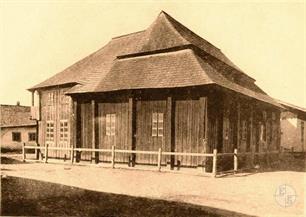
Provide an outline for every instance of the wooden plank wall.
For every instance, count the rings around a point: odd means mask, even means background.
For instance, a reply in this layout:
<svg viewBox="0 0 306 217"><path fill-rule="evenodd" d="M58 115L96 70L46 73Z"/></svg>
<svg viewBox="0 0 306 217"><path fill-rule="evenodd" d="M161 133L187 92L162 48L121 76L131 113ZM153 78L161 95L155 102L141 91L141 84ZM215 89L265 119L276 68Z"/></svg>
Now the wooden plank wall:
<svg viewBox="0 0 306 217"><path fill-rule="evenodd" d="M131 144L129 146L128 135L130 126L128 121L129 121L128 111L129 109L129 105L128 101L123 101L124 102L100 103L98 105L98 140L99 148L104 149L111 149L112 145L116 145L116 149L121 149L130 150L132 149ZM116 114L115 130L116 128L115 136L106 136L106 114ZM115 157L116 162L128 162L129 154L124 154L118 153ZM105 153L99 153L99 161L111 161L111 154Z"/></svg>
<svg viewBox="0 0 306 217"><path fill-rule="evenodd" d="M46 125L47 121L54 121L54 141L50 142L49 140L48 145L51 147L70 147L70 137L68 134L68 141L64 142L60 140L60 120L68 120L69 134L71 131L69 122L69 118L71 111L71 98L63 94L70 88L64 87L66 88L53 88L45 90L39 92L40 96L41 114L41 119L39 122L39 142L41 145L45 145L47 141L46 140ZM69 155L68 151L63 152L63 151L50 150L48 153L49 157L54 158L61 158L68 157ZM52 93L52 102L50 102L49 94Z"/></svg>
<svg viewBox="0 0 306 217"><path fill-rule="evenodd" d="M202 141L200 141L200 113L201 115L200 108L200 103L199 99L190 99L186 100L176 100L175 103L175 152L185 152L196 153L200 152L202 145ZM181 165L188 166L198 166L198 158L189 156L179 156L175 159L180 161Z"/></svg>
<svg viewBox="0 0 306 217"><path fill-rule="evenodd" d="M165 151L170 151L172 147L166 147L165 138L165 132L169 131L167 130L166 120L168 119L167 114L167 99L163 100L140 100L136 102L136 150L156 151L160 148ZM164 135L163 137L152 137L152 116L153 112L162 113L164 114L164 119L163 123ZM136 155L136 163L143 164L157 164L157 155ZM163 164L167 163L166 162L166 158L163 158Z"/></svg>
<svg viewBox="0 0 306 217"><path fill-rule="evenodd" d="M82 148L92 148L92 121L93 121L91 109L91 103L89 102L87 103L81 103L80 106L80 111L81 123L80 121L81 127L81 133L80 137L81 145ZM90 161L91 159L92 153L88 152L82 152L81 155L81 160L86 160Z"/></svg>

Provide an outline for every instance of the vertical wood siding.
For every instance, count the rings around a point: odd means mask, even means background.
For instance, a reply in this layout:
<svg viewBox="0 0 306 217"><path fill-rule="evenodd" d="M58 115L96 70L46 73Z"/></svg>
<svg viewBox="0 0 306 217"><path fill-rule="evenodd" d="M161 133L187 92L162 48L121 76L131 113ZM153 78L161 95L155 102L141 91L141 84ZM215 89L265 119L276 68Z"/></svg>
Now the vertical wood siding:
<svg viewBox="0 0 306 217"><path fill-rule="evenodd" d="M202 142L200 146L201 133L200 132L200 119L201 121L200 114L201 116L200 107L200 99L189 99L187 100L176 100L175 105L175 152L184 152L197 153L202 152ZM179 156L175 159L180 161L182 166L198 166L198 158L189 156Z"/></svg>
<svg viewBox="0 0 306 217"><path fill-rule="evenodd" d="M83 103L80 105L81 127L81 147L84 148L92 148L92 123L93 119L91 109L91 103ZM81 155L81 160L91 160L92 153L90 152L82 152Z"/></svg>
<svg viewBox="0 0 306 217"><path fill-rule="evenodd" d="M167 100L143 100L136 102L136 150L156 151L160 148L165 151L170 151L172 147L166 147L165 138L165 132L168 132L166 121L168 119L167 112L167 106L166 108ZM152 137L152 116L153 112L158 113L163 113L164 115L163 127L164 131L164 135L161 137L156 136ZM136 155L136 163L143 164L157 164L157 155ZM163 158L161 163L166 164L166 158Z"/></svg>
<svg viewBox="0 0 306 217"><path fill-rule="evenodd" d="M69 134L71 131L69 122L69 118L71 113L70 105L71 101L70 97L65 95L65 91L69 88L54 88L46 90L40 92L41 102L40 101L41 107L41 121L39 121L39 142L42 146L47 144L51 147L70 147L70 138ZM67 141L62 141L60 138L60 120L68 120L68 136ZM54 141L47 141L46 134L47 121L54 121ZM54 158L60 158L69 157L69 151L62 151L50 150L48 153L49 157ZM49 96L50 92L52 95L52 102L50 102Z"/></svg>
<svg viewBox="0 0 306 217"><path fill-rule="evenodd" d="M110 149L114 144L116 147L116 149L120 149L131 150L133 147L129 146L128 137L129 128L130 126L128 122L129 119L128 114L128 110L129 106L127 100L122 102L106 103L98 103L98 138L99 148L106 149ZM116 114L115 127L115 135L109 136L111 135L106 135L106 114ZM115 157L116 162L128 162L129 154L125 154L117 153ZM107 153L100 153L99 156L100 161L111 161L111 154Z"/></svg>

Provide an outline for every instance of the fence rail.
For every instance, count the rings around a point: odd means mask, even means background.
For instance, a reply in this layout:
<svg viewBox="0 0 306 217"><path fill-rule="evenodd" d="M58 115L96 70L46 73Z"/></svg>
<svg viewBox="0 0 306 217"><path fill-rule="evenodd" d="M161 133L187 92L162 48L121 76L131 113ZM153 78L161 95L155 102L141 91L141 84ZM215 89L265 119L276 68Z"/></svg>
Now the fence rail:
<svg viewBox="0 0 306 217"><path fill-rule="evenodd" d="M244 152L238 153L238 149L234 149L234 153L218 153L217 149L213 149L213 153L196 153L174 152L163 152L161 148L158 149L158 151L129 150L116 149L113 145L111 149L100 149L82 148L78 148L70 147L72 148L64 147L49 147L48 144L44 146L29 146L24 143L22 147L22 151L23 161L26 162L26 149L31 149L40 150L43 155L41 155L43 162L48 163L48 150L66 151L70 151L70 160L73 164L75 157L74 152L90 152L94 153L98 152L105 153L111 153L111 165L113 169L115 166L115 157L117 153L132 154L155 155L158 157L157 163L158 171L161 171L161 166L162 156L181 156L204 157L208 157L212 158L212 172L208 173L215 178L218 173L235 172L241 171L241 169L238 169L238 162L239 164L238 156L256 155L260 155L279 154L279 151L261 152ZM225 171L217 171L217 161L218 157L222 157L223 156L233 156L233 169Z"/></svg>

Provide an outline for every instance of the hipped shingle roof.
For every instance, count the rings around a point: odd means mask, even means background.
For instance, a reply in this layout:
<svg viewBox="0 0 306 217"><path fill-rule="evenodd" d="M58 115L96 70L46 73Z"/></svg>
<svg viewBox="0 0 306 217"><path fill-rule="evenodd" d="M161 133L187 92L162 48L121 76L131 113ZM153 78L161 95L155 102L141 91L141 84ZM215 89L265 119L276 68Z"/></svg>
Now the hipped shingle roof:
<svg viewBox="0 0 306 217"><path fill-rule="evenodd" d="M226 57L220 50L204 39L197 35L164 12L161 12L158 17L146 30L123 36L114 38L105 46L96 52L73 65L62 72L39 84L29 90L33 90L44 87L69 83L77 83L67 94L98 92L132 89L155 88L166 88L204 85L213 83L240 93L277 106L280 105L255 85L254 80L243 72ZM193 47L201 51L204 55L200 55L194 51ZM238 79L231 79L232 75L240 77Z"/></svg>

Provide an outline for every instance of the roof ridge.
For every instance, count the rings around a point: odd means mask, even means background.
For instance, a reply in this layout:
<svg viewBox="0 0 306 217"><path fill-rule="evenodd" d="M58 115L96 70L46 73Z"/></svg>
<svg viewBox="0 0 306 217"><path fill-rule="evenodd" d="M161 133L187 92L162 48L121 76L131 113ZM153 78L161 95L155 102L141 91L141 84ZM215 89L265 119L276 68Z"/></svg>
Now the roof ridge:
<svg viewBox="0 0 306 217"><path fill-rule="evenodd" d="M121 35L113 37L111 38L113 39L117 39L123 37L129 36L135 34L142 33L140 32L144 32L147 30L142 30L134 32Z"/></svg>
<svg viewBox="0 0 306 217"><path fill-rule="evenodd" d="M163 10L158 17L160 17L160 15L164 15L165 17L165 19L170 26L171 29L174 30L175 35L176 34L182 39L190 44L193 44L183 36L182 37L182 33L181 35L179 31L177 31L177 29L173 26L172 22L167 18L173 19L171 20L176 20L173 18L165 12ZM177 20L176 22L178 22Z"/></svg>
<svg viewBox="0 0 306 217"><path fill-rule="evenodd" d="M244 75L251 79L255 81L255 79L251 77L242 70L231 61L226 55L222 53L222 50L207 40L203 38L199 35L174 18L170 15L164 11L161 11L160 13L165 15L167 19L171 24L177 33L181 35L185 40L202 50L199 46L195 44L187 38L184 36L176 29L175 24L177 24L179 28L181 28L185 31L187 31L194 35L194 36L198 38L202 41L206 43L210 46L210 49L215 49L219 51L224 57L230 61L232 65L221 59L217 56L211 54L211 52L208 52L204 50L207 53L213 56L223 63L237 70ZM174 25L171 23L174 22ZM234 66L236 67L233 67Z"/></svg>
<svg viewBox="0 0 306 217"><path fill-rule="evenodd" d="M4 104L0 104L0 108L1 106L5 106L18 107L30 107L32 106L20 105L16 105Z"/></svg>

